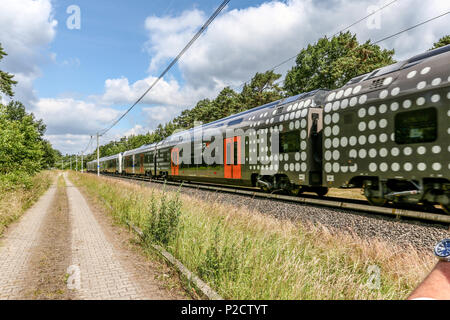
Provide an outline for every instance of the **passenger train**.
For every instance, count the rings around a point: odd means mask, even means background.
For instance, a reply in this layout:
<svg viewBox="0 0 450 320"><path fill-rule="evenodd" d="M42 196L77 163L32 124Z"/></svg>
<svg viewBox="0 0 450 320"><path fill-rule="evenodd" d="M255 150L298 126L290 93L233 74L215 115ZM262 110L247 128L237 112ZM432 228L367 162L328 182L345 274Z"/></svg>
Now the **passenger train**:
<svg viewBox="0 0 450 320"><path fill-rule="evenodd" d="M448 214L450 210L450 44L352 79L344 87L334 90L319 89L277 101L210 123L177 133L160 142L101 159L99 163L101 172L134 175L143 175L176 180L256 187L268 192L281 191L297 194L308 191L324 197L330 188L363 188L365 196L372 205L384 205L388 202L402 204L441 205ZM88 162L88 171L97 171L97 161Z"/></svg>

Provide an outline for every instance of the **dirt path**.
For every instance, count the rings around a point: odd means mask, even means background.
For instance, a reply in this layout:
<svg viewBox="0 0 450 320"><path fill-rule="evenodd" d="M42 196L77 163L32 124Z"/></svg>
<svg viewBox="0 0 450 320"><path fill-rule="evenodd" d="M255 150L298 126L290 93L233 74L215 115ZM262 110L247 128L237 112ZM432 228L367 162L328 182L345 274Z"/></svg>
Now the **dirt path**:
<svg viewBox="0 0 450 320"><path fill-rule="evenodd" d="M121 236L108 218L98 212L94 213L83 195L67 178L65 174L59 179L58 188L54 185L47 192L16 224L11 227L0 241L0 300L11 299L83 299L106 300L145 299L174 299L185 298L180 292L169 290L158 278L161 272L151 268L151 263L146 262L144 257L124 245L128 238Z"/></svg>

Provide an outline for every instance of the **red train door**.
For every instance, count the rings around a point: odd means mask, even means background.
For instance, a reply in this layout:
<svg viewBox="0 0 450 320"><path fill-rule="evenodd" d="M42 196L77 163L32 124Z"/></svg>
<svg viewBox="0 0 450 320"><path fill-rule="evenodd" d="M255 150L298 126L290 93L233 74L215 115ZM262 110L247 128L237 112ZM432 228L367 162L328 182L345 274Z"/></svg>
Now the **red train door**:
<svg viewBox="0 0 450 320"><path fill-rule="evenodd" d="M171 172L173 176L178 176L179 174L179 150L178 148L174 148L171 152Z"/></svg>
<svg viewBox="0 0 450 320"><path fill-rule="evenodd" d="M142 153L140 156L140 174L144 174L145 173L144 170L144 156Z"/></svg>
<svg viewBox="0 0 450 320"><path fill-rule="evenodd" d="M241 170L241 137L235 137L229 138L224 140L224 177L230 179L241 179L242 175Z"/></svg>

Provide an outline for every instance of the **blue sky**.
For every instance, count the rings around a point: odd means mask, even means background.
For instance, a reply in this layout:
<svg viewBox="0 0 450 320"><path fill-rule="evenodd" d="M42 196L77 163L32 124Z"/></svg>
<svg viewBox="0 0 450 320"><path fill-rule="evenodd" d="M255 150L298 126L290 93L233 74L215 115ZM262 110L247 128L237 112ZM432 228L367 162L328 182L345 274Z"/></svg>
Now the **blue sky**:
<svg viewBox="0 0 450 320"><path fill-rule="evenodd" d="M10 55L0 63L0 69L16 74L17 84L15 98L25 103L28 109L44 120L48 126L47 137L55 147L65 153L78 153L86 147L91 135L105 127L135 101L167 64L187 42L221 2L209 0L188 1L172 0L89 1L85 0L1 0L0 23L0 43ZM257 72L266 71L324 35L330 35L366 15L371 6L381 6L390 1L348 0L299 0L269 1L231 0L229 5L178 64L132 113L102 139L103 143L131 134L148 132L177 115L184 109L194 106L196 101L208 97L213 97L226 85L237 86ZM362 22L351 29L361 41L379 39L446 11L450 8L448 1L400 0L384 10L376 20ZM396 49L396 59L403 59L426 50L440 37L446 34L450 20L448 16L383 43L382 47ZM69 15L66 11L70 5L77 5L81 11L81 30L69 30L65 24ZM276 71L284 74L292 65L292 61Z"/></svg>

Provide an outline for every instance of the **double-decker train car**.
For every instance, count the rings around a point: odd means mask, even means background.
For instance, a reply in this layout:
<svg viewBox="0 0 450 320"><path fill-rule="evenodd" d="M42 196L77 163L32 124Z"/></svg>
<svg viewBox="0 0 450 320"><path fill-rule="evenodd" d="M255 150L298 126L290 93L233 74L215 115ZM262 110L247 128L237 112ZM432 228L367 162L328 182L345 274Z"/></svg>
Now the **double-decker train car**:
<svg viewBox="0 0 450 320"><path fill-rule="evenodd" d="M154 175L155 171L154 164L155 166L155 161L156 143L151 145L145 145L139 148L133 150L127 151L123 153L123 172L121 173L128 174L141 175L150 176Z"/></svg>
<svg viewBox="0 0 450 320"><path fill-rule="evenodd" d="M323 184L329 187L353 187L364 188L365 197L373 204L382 205L389 201L400 203L419 203L440 204L449 210L450 136L450 45L442 48L419 55L353 79L344 87L329 93L324 110L324 179Z"/></svg>
<svg viewBox="0 0 450 320"><path fill-rule="evenodd" d="M344 87L331 91L321 89L280 100L207 124L174 134L161 142L123 153L121 173L147 175L169 179L257 187L269 192L284 191L296 194L308 191L324 196L330 187L343 188L363 188L365 196L372 204L383 205L387 202L406 203L439 204L448 212L450 207L450 46L449 45L352 79ZM96 171L96 161L87 165ZM110 160L100 159L100 164Z"/></svg>
<svg viewBox="0 0 450 320"><path fill-rule="evenodd" d="M258 186L268 191L281 190L290 190L296 192L307 190L323 195L328 191L322 185L321 154L322 106L326 93L323 89L277 101L214 122L172 135L157 145L156 167L155 173L176 180L182 180L248 186ZM210 155L210 162L204 155Z"/></svg>

